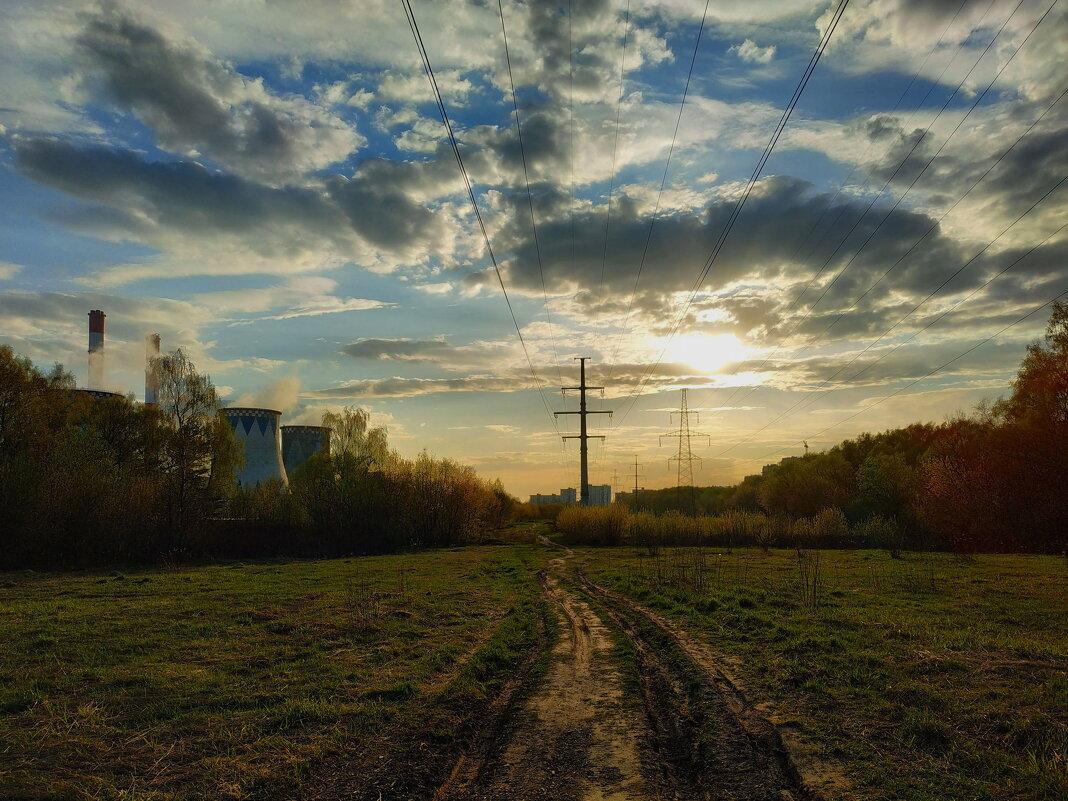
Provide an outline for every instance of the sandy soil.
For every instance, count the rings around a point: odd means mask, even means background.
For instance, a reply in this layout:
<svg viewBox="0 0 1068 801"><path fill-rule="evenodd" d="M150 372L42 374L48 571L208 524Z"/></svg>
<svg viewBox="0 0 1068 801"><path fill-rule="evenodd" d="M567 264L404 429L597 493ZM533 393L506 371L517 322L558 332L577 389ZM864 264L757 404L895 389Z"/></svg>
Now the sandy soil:
<svg viewBox="0 0 1068 801"><path fill-rule="evenodd" d="M508 739L497 755L476 765L473 760L463 764L440 794L438 798L489 801L552 799L562 801L640 801L664 797L655 779L646 778L647 766L656 760L649 753L650 732L641 706L625 696L622 676L612 657L612 644L605 624L579 596L561 583L566 556L552 561L544 583L547 593L554 600L564 635L558 641L551 666L541 685L519 710L506 733Z"/></svg>
<svg viewBox="0 0 1068 801"><path fill-rule="evenodd" d="M553 600L565 635L558 640L550 669L538 687L517 710L507 726L497 728L502 740L477 755L461 759L449 780L439 790L435 801L657 801L664 799L694 799L698 801L814 801L819 796L805 786L778 731L762 710L753 707L710 650L662 618L570 571L571 553L565 552L551 563L542 585ZM612 629L627 639L634 652L638 675L627 684L609 633ZM679 651L672 659L663 653L664 635ZM647 623L660 630L661 640L653 642Z"/></svg>

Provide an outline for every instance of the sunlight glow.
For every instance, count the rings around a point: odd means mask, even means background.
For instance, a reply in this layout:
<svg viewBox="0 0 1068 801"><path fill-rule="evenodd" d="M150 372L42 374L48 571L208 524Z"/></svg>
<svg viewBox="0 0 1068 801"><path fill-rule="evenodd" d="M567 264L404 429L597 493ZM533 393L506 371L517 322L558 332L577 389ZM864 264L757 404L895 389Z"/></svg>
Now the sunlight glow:
<svg viewBox="0 0 1068 801"><path fill-rule="evenodd" d="M750 350L733 334L705 335L693 334L677 338L671 342L668 348L668 354L672 361L684 363L704 373L714 373L727 365L747 358Z"/></svg>

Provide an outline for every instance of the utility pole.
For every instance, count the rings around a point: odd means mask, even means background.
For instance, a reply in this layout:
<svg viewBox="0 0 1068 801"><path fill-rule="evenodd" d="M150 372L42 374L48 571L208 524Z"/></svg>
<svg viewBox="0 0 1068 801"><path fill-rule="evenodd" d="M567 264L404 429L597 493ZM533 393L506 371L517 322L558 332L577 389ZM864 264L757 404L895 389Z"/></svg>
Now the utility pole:
<svg viewBox="0 0 1068 801"><path fill-rule="evenodd" d="M639 491L639 478L642 474L639 473L639 466L637 454L635 455L634 462L634 469L633 478L634 482L633 489L633 509L636 513L639 509L638 499Z"/></svg>
<svg viewBox="0 0 1068 801"><path fill-rule="evenodd" d="M664 438L678 438L678 451L677 455L669 459L669 467L671 462L676 462L677 470L677 487L676 500L678 507L682 512L682 488L688 485L690 498L690 513L692 517L696 511L694 480L693 475L693 461L701 462L701 458L692 454L691 446L691 437L704 438L710 442L708 435L692 431L690 427L690 416L695 415L699 423L699 412L688 410L687 390L683 388L680 411L671 413L673 419L675 414L679 414L679 428L671 433L659 436L661 446Z"/></svg>
<svg viewBox="0 0 1068 801"><path fill-rule="evenodd" d="M557 416L563 414L577 414L580 418L580 433L576 435L563 435L562 439L580 439L580 505L588 507L590 498L588 467L588 439L604 439L604 436L592 436L587 434L587 414L605 414L612 415L612 411L600 410L587 410L586 392L591 389L600 390L603 396L604 387L587 386L585 375L585 362L589 357L574 357L580 364L580 385L576 387L562 387L561 391L565 393L569 391L580 391L580 407L578 411L572 411L554 412Z"/></svg>

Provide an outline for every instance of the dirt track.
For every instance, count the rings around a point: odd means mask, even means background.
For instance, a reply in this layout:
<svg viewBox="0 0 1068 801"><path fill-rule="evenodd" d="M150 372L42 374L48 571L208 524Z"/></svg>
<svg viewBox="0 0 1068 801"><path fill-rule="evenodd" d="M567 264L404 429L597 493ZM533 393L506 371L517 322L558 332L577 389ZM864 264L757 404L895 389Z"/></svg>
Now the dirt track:
<svg viewBox="0 0 1068 801"><path fill-rule="evenodd" d="M662 799L715 799L719 801L785 801L817 798L804 788L774 726L752 707L706 649L648 611L592 583L570 569L569 553L553 560L542 584L554 603L563 629L545 678L483 753L464 756L435 797L439 801L529 801L548 799L563 801L652 801ZM633 656L630 667L622 663L609 631L620 632Z"/></svg>

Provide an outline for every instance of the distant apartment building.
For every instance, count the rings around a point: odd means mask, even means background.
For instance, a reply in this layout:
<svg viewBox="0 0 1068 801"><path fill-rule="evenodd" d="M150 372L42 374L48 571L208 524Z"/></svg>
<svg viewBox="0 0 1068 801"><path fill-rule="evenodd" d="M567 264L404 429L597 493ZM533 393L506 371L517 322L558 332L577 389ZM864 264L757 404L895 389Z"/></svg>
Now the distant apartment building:
<svg viewBox="0 0 1068 801"><path fill-rule="evenodd" d="M611 485L590 485L589 490L590 492L589 505L594 506L606 506L611 504L612 500L612 490Z"/></svg>
<svg viewBox="0 0 1068 801"><path fill-rule="evenodd" d="M780 463L764 465L760 475L767 475L772 470L780 466L780 465L800 459L802 457L790 456L783 458Z"/></svg>
<svg viewBox="0 0 1068 801"><path fill-rule="evenodd" d="M562 488L558 494L531 494L529 502L533 504L578 504L578 491L574 488ZM597 506L609 505L612 500L611 485L590 485L590 506Z"/></svg>
<svg viewBox="0 0 1068 801"><path fill-rule="evenodd" d="M530 495L530 503L535 504L572 504L577 503L577 491L573 488L563 488L556 494L534 494Z"/></svg>

